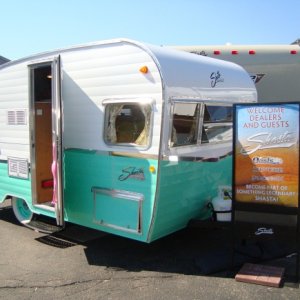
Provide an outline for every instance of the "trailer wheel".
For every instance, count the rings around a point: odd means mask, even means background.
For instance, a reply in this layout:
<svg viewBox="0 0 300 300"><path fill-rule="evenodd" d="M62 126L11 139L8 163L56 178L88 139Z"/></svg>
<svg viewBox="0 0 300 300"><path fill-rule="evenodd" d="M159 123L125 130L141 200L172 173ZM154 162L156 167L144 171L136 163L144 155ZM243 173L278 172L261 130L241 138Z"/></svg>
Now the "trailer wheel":
<svg viewBox="0 0 300 300"><path fill-rule="evenodd" d="M17 220L24 225L25 225L30 222L33 216L33 214L31 210L29 208L26 202L22 199L13 197L11 201L14 214Z"/></svg>

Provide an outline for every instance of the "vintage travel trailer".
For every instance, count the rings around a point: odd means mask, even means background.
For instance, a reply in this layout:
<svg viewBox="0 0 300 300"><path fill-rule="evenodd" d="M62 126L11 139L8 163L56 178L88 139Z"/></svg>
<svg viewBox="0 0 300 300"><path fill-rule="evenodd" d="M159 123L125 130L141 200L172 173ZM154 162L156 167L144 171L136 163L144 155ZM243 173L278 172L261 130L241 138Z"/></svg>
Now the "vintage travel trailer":
<svg viewBox="0 0 300 300"><path fill-rule="evenodd" d="M300 41L298 40L290 45L222 45L206 46L202 45L192 46L183 46L173 47L176 49L185 51L200 55L233 62L240 65L247 70L256 85L258 96L258 102L289 102L300 101L299 85L300 71Z"/></svg>
<svg viewBox="0 0 300 300"><path fill-rule="evenodd" d="M45 216L57 222L58 228L63 228L66 221L144 242L150 242L184 228L192 218L207 218L211 212L206 206L217 193L220 186L231 184L232 142L232 103L255 102L257 97L255 87L247 72L238 65L174 50L123 39L93 43L45 53L6 63L0 67L0 203L10 197L16 218L26 226L47 232L47 226L39 220L38 216Z"/></svg>

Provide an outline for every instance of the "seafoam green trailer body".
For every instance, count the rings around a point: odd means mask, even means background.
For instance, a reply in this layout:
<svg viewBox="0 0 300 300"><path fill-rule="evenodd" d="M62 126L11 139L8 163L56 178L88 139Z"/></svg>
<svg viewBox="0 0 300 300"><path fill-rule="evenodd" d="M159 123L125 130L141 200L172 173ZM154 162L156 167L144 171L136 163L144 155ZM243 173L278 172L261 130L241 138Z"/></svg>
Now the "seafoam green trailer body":
<svg viewBox="0 0 300 300"><path fill-rule="evenodd" d="M218 186L231 184L232 120L231 108L233 103L256 101L256 92L253 82L242 68L234 64L124 39L94 43L45 53L10 62L0 67L0 202L10 198L16 216L24 225L35 227L38 222L32 222L33 216L44 215L56 219L57 225L63 228L66 221L144 242L150 242L186 227L192 218L207 218L210 213L206 205L218 193Z"/></svg>

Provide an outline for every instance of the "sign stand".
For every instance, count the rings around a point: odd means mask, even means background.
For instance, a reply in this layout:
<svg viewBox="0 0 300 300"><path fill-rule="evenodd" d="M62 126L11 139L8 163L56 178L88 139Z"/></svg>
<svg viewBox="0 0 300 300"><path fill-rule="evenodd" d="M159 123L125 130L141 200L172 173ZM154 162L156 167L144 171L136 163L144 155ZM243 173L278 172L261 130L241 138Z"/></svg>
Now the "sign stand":
<svg viewBox="0 0 300 300"><path fill-rule="evenodd" d="M232 213L232 265L234 261L234 247L238 239L251 240L256 242L269 240L276 241L287 241L295 246L297 255L295 270L296 283L299 281L300 241L300 229L299 166L299 146L300 103L276 103L234 104L233 156L233 190Z"/></svg>

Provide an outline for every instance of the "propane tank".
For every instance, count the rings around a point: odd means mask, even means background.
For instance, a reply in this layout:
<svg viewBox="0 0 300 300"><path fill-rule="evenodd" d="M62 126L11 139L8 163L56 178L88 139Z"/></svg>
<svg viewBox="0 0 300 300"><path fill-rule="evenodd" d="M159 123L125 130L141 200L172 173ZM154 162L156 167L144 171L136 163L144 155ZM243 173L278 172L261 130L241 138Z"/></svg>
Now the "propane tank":
<svg viewBox="0 0 300 300"><path fill-rule="evenodd" d="M218 196L212 199L212 203L214 212L216 215L216 220L219 221L223 221L227 222L231 221L232 200L231 199L231 187L229 186L219 186L218 191Z"/></svg>

